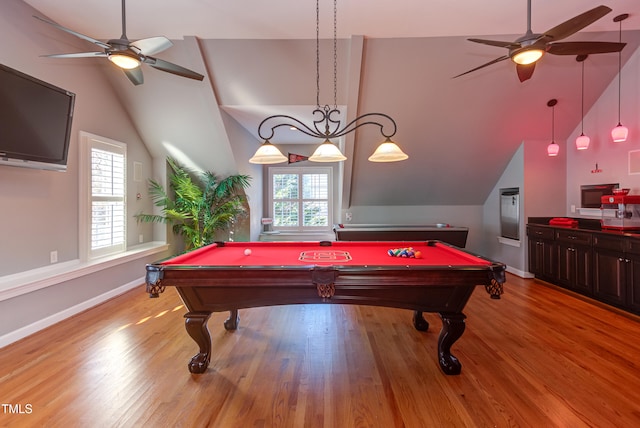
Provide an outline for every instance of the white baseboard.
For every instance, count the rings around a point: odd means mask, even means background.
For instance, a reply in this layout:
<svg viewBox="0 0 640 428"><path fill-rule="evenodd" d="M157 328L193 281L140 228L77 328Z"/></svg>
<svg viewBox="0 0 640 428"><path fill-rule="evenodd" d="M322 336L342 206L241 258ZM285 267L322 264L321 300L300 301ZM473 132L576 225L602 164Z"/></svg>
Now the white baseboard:
<svg viewBox="0 0 640 428"><path fill-rule="evenodd" d="M522 278L533 278L535 277L532 273L523 271L509 266L507 266L506 271Z"/></svg>
<svg viewBox="0 0 640 428"><path fill-rule="evenodd" d="M133 281L95 297L74 306L25 326L6 334L0 337L0 348L4 347L26 337L86 310L133 289L137 287L142 287L145 281L144 276Z"/></svg>

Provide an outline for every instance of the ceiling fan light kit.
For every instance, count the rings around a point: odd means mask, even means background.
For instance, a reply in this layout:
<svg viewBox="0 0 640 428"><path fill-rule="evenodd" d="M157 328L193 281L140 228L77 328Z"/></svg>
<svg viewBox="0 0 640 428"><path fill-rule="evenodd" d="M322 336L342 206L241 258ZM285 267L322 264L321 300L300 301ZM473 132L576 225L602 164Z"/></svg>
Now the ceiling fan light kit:
<svg viewBox="0 0 640 428"><path fill-rule="evenodd" d="M141 62L137 55L127 51L117 52L108 53L108 59L117 66L123 69L129 70L140 66Z"/></svg>
<svg viewBox="0 0 640 428"><path fill-rule="evenodd" d="M468 74L507 59L511 59L516 65L517 75L521 83L532 77L537 62L546 53L556 55L582 55L602 53L620 52L625 45L625 43L588 41L582 42L564 42L560 41L578 32L608 14L612 9L603 5L594 8L572 18L541 34L533 33L531 29L531 0L527 0L527 29L525 34L513 42L471 38L467 40L477 43L508 49L507 54L458 75L455 78Z"/></svg>
<svg viewBox="0 0 640 428"><path fill-rule="evenodd" d="M316 0L316 86L317 106L312 115L320 118L313 120L312 128L301 120L288 115L273 115L264 119L258 126L258 135L264 142L253 157L248 162L262 164L281 163L289 159L268 141L274 137L276 128L285 127L293 131L301 132L306 135L324 140L323 142L307 160L314 162L339 162L347 159L336 145L330 140L342 137L365 125L375 125L379 127L380 132L386 139L368 160L375 162L394 162L404 160L409 157L390 139L395 135L397 128L395 121L388 115L381 113L369 113L361 115L345 125L341 127L341 121L337 118L340 114L337 105L337 0L334 0L333 43L334 75L334 107L320 106L319 83L320 79L319 38L319 0ZM262 151L270 150L270 156L263 155ZM391 132L384 131L391 128Z"/></svg>
<svg viewBox="0 0 640 428"><path fill-rule="evenodd" d="M174 44L166 37L158 36L131 41L126 37L126 29L125 0L122 0L122 35L117 39L112 39L106 42L101 41L67 28L43 18L34 15L35 18L58 29L90 42L104 50L102 51L85 52L45 55L45 57L58 58L92 58L101 57L106 58L114 64L121 68L129 80L135 85L140 85L144 82L142 71L138 68L142 62L161 71L192 79L202 81L204 76L196 72L175 64L150 56L167 49Z"/></svg>
<svg viewBox="0 0 640 428"><path fill-rule="evenodd" d="M621 51L618 54L618 66L619 70L618 77L618 121L617 126L612 129L611 134L613 142L626 142L628 135L628 128L621 124ZM622 26L622 21L628 18L630 16L627 14L622 14L617 16L612 20L615 22L619 22L619 41L621 44Z"/></svg>
<svg viewBox="0 0 640 428"><path fill-rule="evenodd" d="M532 49L528 50L521 51L515 54L511 58L514 63L522 65L528 65L534 63L540 59L544 55L544 50L540 49Z"/></svg>
<svg viewBox="0 0 640 428"><path fill-rule="evenodd" d="M552 138L551 142L547 147L547 152L548 156L553 157L557 156L559 152L560 147L555 141L554 135L555 121L555 115L554 108L557 103L557 99L552 99L547 102L547 106L552 108Z"/></svg>

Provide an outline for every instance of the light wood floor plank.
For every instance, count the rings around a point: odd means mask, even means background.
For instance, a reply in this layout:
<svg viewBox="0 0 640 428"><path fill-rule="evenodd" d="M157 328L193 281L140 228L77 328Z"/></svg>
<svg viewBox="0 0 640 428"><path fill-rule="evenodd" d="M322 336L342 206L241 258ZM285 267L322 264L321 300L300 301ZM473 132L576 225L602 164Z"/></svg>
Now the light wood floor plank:
<svg viewBox="0 0 640 428"><path fill-rule="evenodd" d="M222 325L228 313L213 314L209 323L214 354L208 371L201 375L190 375L186 364L198 349L184 329L184 309L175 290L169 289L158 299L149 299L141 287L0 350L0 398L4 406L0 418L1 427L45 426L50 427L430 427L503 427L524 426L567 427L640 426L640 318L627 315L542 283L509 275L502 300L495 301L479 287L466 307L467 325L464 335L451 349L464 365L460 376L445 376L437 364L437 337L442 323L436 314L425 314L432 327L425 333L413 329L410 310L344 305L300 305L242 310L239 330L227 333ZM23 411L29 403L31 414L12 414L18 404Z"/></svg>

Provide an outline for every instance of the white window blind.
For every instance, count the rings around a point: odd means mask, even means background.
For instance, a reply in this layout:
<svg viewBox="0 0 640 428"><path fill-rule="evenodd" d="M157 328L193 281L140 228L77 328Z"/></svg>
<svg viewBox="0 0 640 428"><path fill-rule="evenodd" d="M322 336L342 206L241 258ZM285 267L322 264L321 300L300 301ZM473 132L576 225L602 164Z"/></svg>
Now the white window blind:
<svg viewBox="0 0 640 428"><path fill-rule="evenodd" d="M92 175L91 185L92 193L91 250L92 252L108 248L112 249L124 246L125 240L125 155L100 149L93 147L91 153Z"/></svg>
<svg viewBox="0 0 640 428"><path fill-rule="evenodd" d="M270 168L270 189L269 196L274 230L309 231L325 231L330 229L331 221L331 168L275 168Z"/></svg>
<svg viewBox="0 0 640 428"><path fill-rule="evenodd" d="M126 251L126 181L127 169L126 144L87 133L81 132L81 163L80 167L81 221L80 226L81 258L88 259Z"/></svg>

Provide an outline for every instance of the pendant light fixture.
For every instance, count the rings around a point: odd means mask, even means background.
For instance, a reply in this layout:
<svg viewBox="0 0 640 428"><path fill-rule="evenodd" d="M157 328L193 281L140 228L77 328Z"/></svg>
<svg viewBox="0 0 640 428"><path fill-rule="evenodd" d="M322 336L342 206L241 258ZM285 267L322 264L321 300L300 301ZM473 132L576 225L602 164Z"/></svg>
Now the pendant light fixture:
<svg viewBox="0 0 640 428"><path fill-rule="evenodd" d="M409 157L390 139L395 135L397 129L395 121L388 115L381 113L368 113L357 117L342 128L339 118L340 112L337 107L337 0L334 0L334 30L333 37L334 81L334 107L320 106L319 84L320 80L319 73L320 66L319 51L319 0L316 0L316 60L317 106L312 115L319 118L314 120L312 126L307 125L302 121L289 115L275 115L265 118L258 127L258 136L265 141L249 162L257 164L268 164L284 162L288 159L274 146L269 142L273 137L277 128L284 127L301 132L306 135L324 140L308 160L318 162L331 162L344 161L346 158L331 140L339 138L365 125L378 125L381 135L386 139L368 159L373 162L392 162L404 160Z"/></svg>
<svg viewBox="0 0 640 428"><path fill-rule="evenodd" d="M618 104L618 122L617 126L612 129L611 134L613 142L622 142L626 141L628 134L628 129L621 124L620 113L621 107L621 50L618 53L619 56L618 61L619 68L618 79L619 86L618 97L619 95ZM621 42L622 21L628 18L629 14L622 14L617 16L612 20L620 23L619 36L619 40L620 44Z"/></svg>
<svg viewBox="0 0 640 428"><path fill-rule="evenodd" d="M577 55L576 60L581 63L582 67L581 92L581 135L577 137L575 142L577 150L585 150L589 148L590 138L584 134L584 128L583 130L584 120L584 62L589 55Z"/></svg>
<svg viewBox="0 0 640 428"><path fill-rule="evenodd" d="M552 108L552 139L551 143L547 146L547 153L549 157L557 156L559 152L559 145L555 141L554 135L555 121L554 108L557 103L557 99L552 99L547 102L547 106Z"/></svg>

